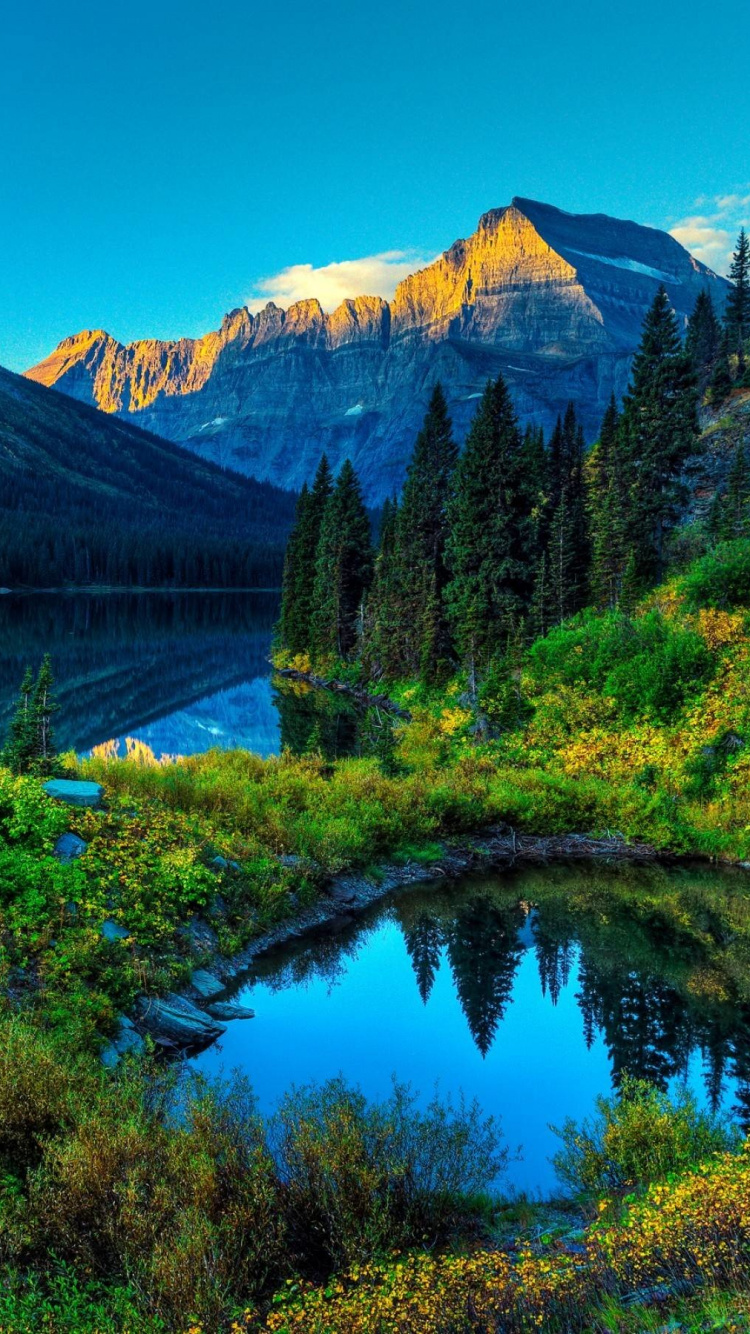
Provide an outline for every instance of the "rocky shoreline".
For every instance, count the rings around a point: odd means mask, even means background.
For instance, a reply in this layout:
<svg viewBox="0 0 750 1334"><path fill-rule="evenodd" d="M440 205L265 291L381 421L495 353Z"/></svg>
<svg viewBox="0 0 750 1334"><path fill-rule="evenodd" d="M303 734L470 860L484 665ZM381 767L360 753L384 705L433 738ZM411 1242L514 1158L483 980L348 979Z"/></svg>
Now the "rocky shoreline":
<svg viewBox="0 0 750 1334"><path fill-rule="evenodd" d="M412 719L411 713L399 706L386 695L373 694L362 688L350 685L333 678L325 678L311 672L305 672L295 669L274 667L274 674L282 678L298 681L318 689L322 689L332 693L346 695L362 707L373 707L409 723Z"/></svg>
<svg viewBox="0 0 750 1334"><path fill-rule="evenodd" d="M507 826L491 828L475 836L441 842L439 856L429 862L383 863L374 875L356 871L344 872L330 879L315 902L251 940L238 954L228 958L219 953L214 929L202 919L194 919L187 928L193 949L207 961L192 972L190 983L180 992L157 998L140 997L136 1005L135 1020L121 1019L121 1032L106 1050L105 1063L113 1065L121 1052L119 1042L129 1051L132 1047L131 1028L138 1034L148 1034L160 1047L189 1055L210 1045L226 1031L226 1020L252 1017L252 1012L234 1003L230 995L258 957L327 926L343 925L395 891L468 873L531 865L588 860L673 863L679 860L644 843L629 844L617 837L597 839L584 835L546 836L521 835Z"/></svg>

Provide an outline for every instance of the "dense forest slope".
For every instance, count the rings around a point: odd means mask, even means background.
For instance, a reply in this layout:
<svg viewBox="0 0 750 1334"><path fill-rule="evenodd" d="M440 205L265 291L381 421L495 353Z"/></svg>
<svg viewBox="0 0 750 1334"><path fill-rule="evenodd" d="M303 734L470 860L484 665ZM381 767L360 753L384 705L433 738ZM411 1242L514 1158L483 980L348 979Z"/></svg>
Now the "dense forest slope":
<svg viewBox="0 0 750 1334"><path fill-rule="evenodd" d="M293 501L289 493L217 468L174 444L0 368L0 582L10 586L76 583L239 585L278 579L281 552L290 523Z"/></svg>
<svg viewBox="0 0 750 1334"><path fill-rule="evenodd" d="M316 300L301 301L283 310L271 303L255 315L244 307L227 314L220 329L198 339L142 340L124 346L103 330L88 330L66 339L27 375L110 412L134 414L143 426L253 476L296 488L311 479L324 448L335 471L346 456L355 464L369 502L382 500L401 488L407 460L436 378L442 381L458 441L462 440L488 377L503 373L521 422L550 429L572 399L589 441L596 437L610 394L624 392L643 317L662 283L684 328L700 291L709 290L719 311L729 287L665 232L601 215L575 215L520 197L508 206L485 213L471 237L457 241L428 267L402 281L391 303L369 295L346 301L329 315Z"/></svg>

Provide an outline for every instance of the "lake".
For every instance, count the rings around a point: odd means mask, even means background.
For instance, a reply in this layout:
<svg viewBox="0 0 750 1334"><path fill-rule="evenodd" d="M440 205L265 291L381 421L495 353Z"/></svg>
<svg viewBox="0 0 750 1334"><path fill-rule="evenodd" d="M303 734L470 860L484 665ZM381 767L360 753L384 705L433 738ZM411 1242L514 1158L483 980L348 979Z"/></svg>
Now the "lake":
<svg viewBox="0 0 750 1334"><path fill-rule="evenodd" d="M26 664L37 666L46 650L52 655L59 709L54 724L58 749L85 752L105 741L116 739L123 751L126 736L146 742L158 756L201 752L214 747L245 747L265 756L278 753L283 744L302 751L313 740L332 756L356 749L356 711L341 701L287 691L281 699L272 686L269 662L272 628L278 614L279 596L277 592L237 592L149 593L101 593L15 594L0 596L0 733L6 731Z"/></svg>
<svg viewBox="0 0 750 1334"><path fill-rule="evenodd" d="M341 918L333 929L260 958L235 995L256 1011L253 1021L232 1021L220 1043L197 1057L198 1068L214 1074L239 1068L249 1075L263 1110L270 1111L289 1084L323 1080L341 1073L373 1098L387 1096L392 1077L411 1084L423 1096L463 1093L500 1117L508 1146L522 1146L522 1158L510 1165L506 1184L532 1192L554 1190L555 1178L549 1159L558 1144L548 1124L590 1115L598 1094L609 1094L625 1070L672 1089L685 1080L702 1104L750 1121L750 1014L731 1002L711 944L711 932L721 937L724 907L747 892L744 874L620 865L557 866L478 877L400 892L355 921ZM731 947L718 955L731 971Z"/></svg>
<svg viewBox="0 0 750 1334"><path fill-rule="evenodd" d="M511 1165L507 1178L516 1188L546 1192L555 1186L549 1158L556 1144L548 1123L589 1115L597 1094L609 1092L625 1069L669 1087L685 1079L702 1102L750 1121L750 1011L733 1002L733 979L746 971L742 935L732 927L738 904L747 899L747 876L710 870L586 866L556 866L416 889L388 899L357 921L342 916L334 928L259 960L238 991L257 1014L253 1021L231 1023L222 1042L196 1059L199 1068L213 1073L238 1067L249 1074L263 1109L270 1110L288 1085L342 1074L372 1097L386 1096L392 1076L411 1083L427 1099L438 1085L442 1095L463 1093L500 1117L509 1146L522 1146L523 1157ZM137 737L160 755L193 753L215 747L243 746L264 755L316 746L332 758L363 747L357 711L324 692L274 689L268 660L279 595L272 593L150 593L6 595L0 599L0 727L5 730L25 666L52 653L60 710L55 721L59 748L85 752L105 740Z"/></svg>

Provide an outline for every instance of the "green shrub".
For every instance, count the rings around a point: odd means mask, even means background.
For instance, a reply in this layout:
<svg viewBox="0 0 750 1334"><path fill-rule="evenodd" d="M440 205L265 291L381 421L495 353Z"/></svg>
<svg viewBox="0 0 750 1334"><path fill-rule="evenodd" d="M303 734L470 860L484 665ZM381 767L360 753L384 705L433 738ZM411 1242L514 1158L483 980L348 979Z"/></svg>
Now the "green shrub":
<svg viewBox="0 0 750 1334"><path fill-rule="evenodd" d="M673 1097L646 1082L625 1075L617 1096L597 1098L597 1114L580 1125L569 1119L561 1128L551 1127L562 1141L563 1148L552 1158L556 1173L563 1182L577 1192L592 1194L643 1186L695 1165L713 1153L737 1147L741 1135L723 1120L700 1110L692 1093L682 1086Z"/></svg>
<svg viewBox="0 0 750 1334"><path fill-rule="evenodd" d="M717 546L694 565L680 582L680 589L686 597L687 605L694 610L707 606L726 609L750 607L750 539L737 539Z"/></svg>

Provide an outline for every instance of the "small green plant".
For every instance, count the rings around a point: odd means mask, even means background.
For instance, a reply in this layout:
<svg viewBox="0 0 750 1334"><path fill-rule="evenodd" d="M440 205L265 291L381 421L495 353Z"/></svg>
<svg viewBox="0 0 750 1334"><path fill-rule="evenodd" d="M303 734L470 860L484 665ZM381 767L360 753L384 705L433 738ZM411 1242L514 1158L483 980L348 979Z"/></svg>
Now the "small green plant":
<svg viewBox="0 0 750 1334"><path fill-rule="evenodd" d="M591 1194L637 1188L687 1169L714 1153L737 1147L740 1133L721 1119L699 1109L693 1094L682 1086L673 1097L645 1081L625 1074L616 1097L598 1097L596 1115L578 1124L568 1119L561 1128L551 1127L564 1145L552 1160L559 1179L576 1192Z"/></svg>

